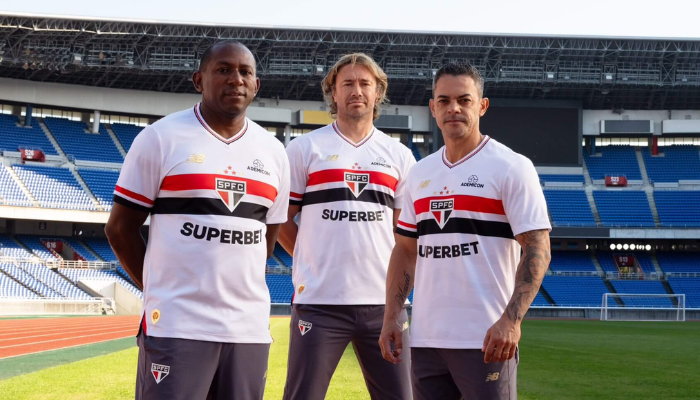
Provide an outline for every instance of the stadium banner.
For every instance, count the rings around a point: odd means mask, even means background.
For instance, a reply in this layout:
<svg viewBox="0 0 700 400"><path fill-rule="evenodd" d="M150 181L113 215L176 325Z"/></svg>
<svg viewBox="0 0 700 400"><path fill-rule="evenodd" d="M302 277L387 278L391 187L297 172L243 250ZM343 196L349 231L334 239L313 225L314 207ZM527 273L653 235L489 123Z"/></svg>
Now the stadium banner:
<svg viewBox="0 0 700 400"><path fill-rule="evenodd" d="M45 162L45 155L42 150L38 150L19 148L21 155L22 165L26 161Z"/></svg>
<svg viewBox="0 0 700 400"><path fill-rule="evenodd" d="M605 176L605 183L606 187L626 187L628 186L628 182L626 177L624 176Z"/></svg>
<svg viewBox="0 0 700 400"><path fill-rule="evenodd" d="M51 240L47 241L43 241L43 243L48 250L59 253L63 252L63 241L56 241Z"/></svg>
<svg viewBox="0 0 700 400"><path fill-rule="evenodd" d="M617 254L614 256L615 260L618 265L618 266L629 267L634 267L635 265L635 257L634 255L622 254Z"/></svg>

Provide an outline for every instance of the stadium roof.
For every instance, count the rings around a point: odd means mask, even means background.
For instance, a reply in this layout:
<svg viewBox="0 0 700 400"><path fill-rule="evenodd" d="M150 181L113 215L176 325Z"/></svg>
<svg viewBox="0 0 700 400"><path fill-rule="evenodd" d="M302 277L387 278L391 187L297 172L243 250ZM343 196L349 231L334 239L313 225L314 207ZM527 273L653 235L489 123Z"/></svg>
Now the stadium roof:
<svg viewBox="0 0 700 400"><path fill-rule="evenodd" d="M214 41L227 39L240 41L252 50L258 61L258 73L263 81L260 96L266 98L321 100L320 79L341 54L359 51L372 55L386 71L390 80L389 96L393 104L410 105L426 105L430 96L433 71L448 60L461 60L476 64L486 79L486 95L496 98L579 100L588 109L700 109L700 41L676 39L637 39L577 37L469 35L449 33L416 33L239 27L93 20L20 16L0 16L0 77L117 88L189 93L194 91L189 79L202 51Z"/></svg>

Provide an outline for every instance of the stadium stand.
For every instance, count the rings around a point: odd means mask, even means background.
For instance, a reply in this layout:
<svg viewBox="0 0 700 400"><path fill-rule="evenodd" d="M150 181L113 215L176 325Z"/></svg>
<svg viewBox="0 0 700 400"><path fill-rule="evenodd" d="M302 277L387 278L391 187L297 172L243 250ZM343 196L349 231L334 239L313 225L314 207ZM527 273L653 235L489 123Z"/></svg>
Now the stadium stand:
<svg viewBox="0 0 700 400"><path fill-rule="evenodd" d="M544 194L546 199L553 225L558 226L596 227L596 223L591 210L585 191L581 190L544 190Z"/></svg>
<svg viewBox="0 0 700 400"><path fill-rule="evenodd" d="M130 282L126 280L116 272L112 270L100 269L87 269L65 268L60 268L58 271L70 279L76 284L81 280L110 280L115 281L132 293L141 299L143 298L143 293Z"/></svg>
<svg viewBox="0 0 700 400"><path fill-rule="evenodd" d="M42 207L87 210L96 210L96 207L72 174L70 170L63 168L27 165L13 165L12 167L22 181L30 192Z"/></svg>
<svg viewBox="0 0 700 400"><path fill-rule="evenodd" d="M33 206L31 200L24 194L15 180L11 177L6 165L0 164L0 204L3 204L17 206Z"/></svg>
<svg viewBox="0 0 700 400"><path fill-rule="evenodd" d="M647 227L651 228L655 227L653 218L647 197L645 192L641 191L605 191L600 190L592 192L603 227Z"/></svg>
<svg viewBox="0 0 700 400"><path fill-rule="evenodd" d="M114 123L110 125L112 129L120 143L126 152L128 152L133 142L137 135L141 132L143 128L138 126L129 124Z"/></svg>
<svg viewBox="0 0 700 400"><path fill-rule="evenodd" d="M664 156L652 156L650 149L644 148L642 152L643 157L650 182L677 182L680 180L700 180L700 152L697 146L674 146L661 147Z"/></svg>
<svg viewBox="0 0 700 400"><path fill-rule="evenodd" d="M92 169L78 169L77 171L88 187L100 204L108 210L111 210L113 203L114 190L119 176L119 171Z"/></svg>
<svg viewBox="0 0 700 400"><path fill-rule="evenodd" d="M10 237L5 235L0 234L0 255L7 257L17 258L21 259L34 257L34 254L29 252L16 242Z"/></svg>
<svg viewBox="0 0 700 400"><path fill-rule="evenodd" d="M117 262L118 260L107 240L103 238L84 238L83 240L85 244L97 254L101 258L105 261L110 262Z"/></svg>
<svg viewBox="0 0 700 400"><path fill-rule="evenodd" d="M666 273L700 273L700 253L692 252L677 252L659 251L657 254L657 258L662 269Z"/></svg>
<svg viewBox="0 0 700 400"><path fill-rule="evenodd" d="M77 240L73 238L61 238L62 241L67 244L86 261L101 261L90 252L82 243Z"/></svg>
<svg viewBox="0 0 700 400"><path fill-rule="evenodd" d="M42 244L39 236L23 235L19 235L15 237L15 238L30 249L36 256L46 261L57 261L58 259Z"/></svg>
<svg viewBox="0 0 700 400"><path fill-rule="evenodd" d="M28 298L40 298L40 296L31 291L14 280L5 274L0 272L0 297Z"/></svg>
<svg viewBox="0 0 700 400"><path fill-rule="evenodd" d="M596 272L597 270L588 252L580 251L552 251L552 259L550 265L550 269L554 272Z"/></svg>
<svg viewBox="0 0 700 400"><path fill-rule="evenodd" d="M293 260L291 256L278 244L275 245L274 253L283 263L286 267L292 268L293 262Z"/></svg>
<svg viewBox="0 0 700 400"><path fill-rule="evenodd" d="M686 308L700 308L700 278L685 278L669 277L668 282L675 294L685 294L686 298Z"/></svg>
<svg viewBox="0 0 700 400"><path fill-rule="evenodd" d="M544 174L540 174L539 177L541 183L544 184L545 182L556 183L584 183L585 181L583 175L566 175Z"/></svg>
<svg viewBox="0 0 700 400"><path fill-rule="evenodd" d="M47 117L43 120L67 156L72 156L79 160L103 162L123 163L123 158L116 147L103 125L100 125L99 134L88 133L87 125L83 122L73 121L67 119Z"/></svg>
<svg viewBox="0 0 700 400"><path fill-rule="evenodd" d="M266 274L266 282L270 291L271 302L274 303L288 304L291 302L294 292L294 288L292 282L291 275L286 275Z"/></svg>
<svg viewBox="0 0 700 400"><path fill-rule="evenodd" d="M671 228L676 227L700 227L700 191L677 191L654 191L654 197L657 210L662 227L667 227Z"/></svg>
<svg viewBox="0 0 700 400"><path fill-rule="evenodd" d="M78 299L87 300L92 298L91 296L52 270L41 264L21 264L21 267L29 274L64 297L72 299Z"/></svg>
<svg viewBox="0 0 700 400"><path fill-rule="evenodd" d="M611 280L610 282L617 293L632 294L668 294L660 281L623 280ZM672 307L673 304L670 298L649 298L622 297L621 301L628 307Z"/></svg>
<svg viewBox="0 0 700 400"><path fill-rule="evenodd" d="M31 127L20 126L19 119L15 116L0 114L0 152L4 150L18 152L20 147L35 150L41 150L47 155L58 155L57 151L53 146L46 135L41 128L37 120L33 118Z"/></svg>
<svg viewBox="0 0 700 400"><path fill-rule="evenodd" d="M534 306L551 306L551 305L547 299L540 293L542 292L538 292L536 296L531 305Z"/></svg>
<svg viewBox="0 0 700 400"><path fill-rule="evenodd" d="M552 276L548 275L544 277L543 286L557 306L571 306L600 307L603 294L610 292L600 277L584 277Z"/></svg>
<svg viewBox="0 0 700 400"><path fill-rule="evenodd" d="M57 298L64 297L46 285L24 270L11 263L1 263L0 268L7 274L13 277L22 284L40 294L40 296L47 298Z"/></svg>
<svg viewBox="0 0 700 400"><path fill-rule="evenodd" d="M594 156L588 155L586 151L583 152L584 157L591 179L596 180L604 180L606 175L619 176L624 176L629 180L642 180L642 177L634 148L629 146L608 146L599 148L600 156Z"/></svg>
<svg viewBox="0 0 700 400"><path fill-rule="evenodd" d="M644 273L653 273L657 272L654 266L650 256L648 253L627 251L596 251L596 256L601 266L605 272L619 272L615 263L614 256L618 254L625 254L634 255L639 265Z"/></svg>

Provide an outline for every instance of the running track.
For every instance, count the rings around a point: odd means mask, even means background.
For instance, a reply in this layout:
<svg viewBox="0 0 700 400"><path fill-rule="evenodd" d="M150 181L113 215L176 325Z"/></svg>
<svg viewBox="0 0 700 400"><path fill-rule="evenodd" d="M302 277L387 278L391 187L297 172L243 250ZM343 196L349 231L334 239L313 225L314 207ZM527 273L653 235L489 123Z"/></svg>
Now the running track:
<svg viewBox="0 0 700 400"><path fill-rule="evenodd" d="M0 320L0 359L64 348L118 339L137 335L140 316L105 316L99 317L45 318Z"/></svg>

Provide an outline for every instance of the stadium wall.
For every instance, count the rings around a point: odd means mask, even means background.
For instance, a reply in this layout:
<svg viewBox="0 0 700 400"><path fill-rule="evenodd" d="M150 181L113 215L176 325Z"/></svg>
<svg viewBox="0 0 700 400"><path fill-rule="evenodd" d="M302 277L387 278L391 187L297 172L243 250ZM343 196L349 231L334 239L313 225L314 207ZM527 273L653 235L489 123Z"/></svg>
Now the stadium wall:
<svg viewBox="0 0 700 400"><path fill-rule="evenodd" d="M624 110L621 114L613 112L610 110L583 110L583 136L595 136L600 134L600 121L605 120L622 120L626 118L630 120L654 120L654 134L659 135L662 131L661 125L663 120L683 120L687 119L700 120L700 110Z"/></svg>

